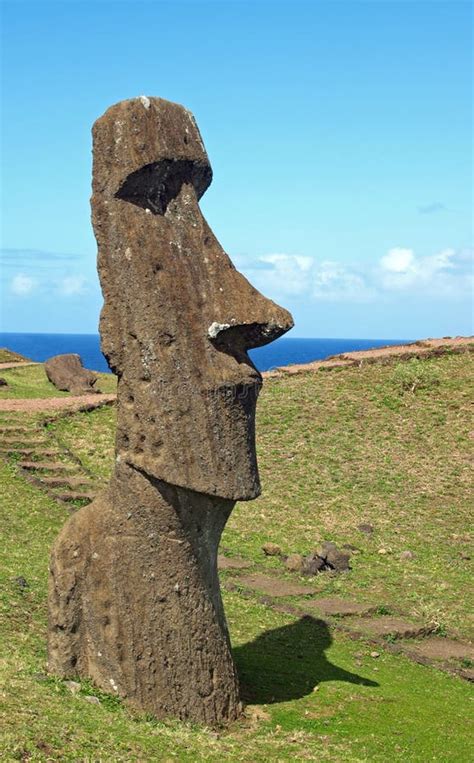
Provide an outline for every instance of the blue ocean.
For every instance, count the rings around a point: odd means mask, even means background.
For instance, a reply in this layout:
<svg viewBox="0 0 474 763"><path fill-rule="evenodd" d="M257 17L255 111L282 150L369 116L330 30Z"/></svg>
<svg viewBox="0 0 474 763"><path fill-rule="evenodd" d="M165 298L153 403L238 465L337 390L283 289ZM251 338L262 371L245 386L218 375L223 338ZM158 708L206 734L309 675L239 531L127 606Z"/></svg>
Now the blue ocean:
<svg viewBox="0 0 474 763"><path fill-rule="evenodd" d="M283 337L269 345L250 351L251 358L260 371L266 371L279 366L297 363L305 363L339 353L402 343L409 341L405 339L390 340L382 339L359 339L301 338ZM0 346L13 350L35 361L41 362L55 355L65 353L78 353L81 357L84 366L92 370L105 372L109 371L107 363L100 350L99 336L95 334L60 334L6 333L0 332Z"/></svg>

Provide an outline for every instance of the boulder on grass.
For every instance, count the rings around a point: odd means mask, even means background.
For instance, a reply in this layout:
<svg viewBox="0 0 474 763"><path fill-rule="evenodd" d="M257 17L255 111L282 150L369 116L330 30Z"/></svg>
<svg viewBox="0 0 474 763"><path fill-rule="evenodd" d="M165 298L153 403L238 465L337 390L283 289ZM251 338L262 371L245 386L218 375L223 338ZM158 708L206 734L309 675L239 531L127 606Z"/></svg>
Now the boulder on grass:
<svg viewBox="0 0 474 763"><path fill-rule="evenodd" d="M77 395L95 393L100 392L93 387L99 377L95 372L88 370L83 367L80 355L71 353L54 356L46 361L44 365L45 371L48 379L58 390L70 392Z"/></svg>

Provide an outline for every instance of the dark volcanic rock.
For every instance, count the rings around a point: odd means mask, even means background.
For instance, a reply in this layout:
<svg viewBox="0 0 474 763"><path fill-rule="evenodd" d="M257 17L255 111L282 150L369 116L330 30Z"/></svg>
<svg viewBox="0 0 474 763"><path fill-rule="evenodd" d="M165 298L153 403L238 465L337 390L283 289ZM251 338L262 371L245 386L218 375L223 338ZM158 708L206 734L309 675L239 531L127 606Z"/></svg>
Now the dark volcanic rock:
<svg viewBox="0 0 474 763"><path fill-rule="evenodd" d="M302 573L305 575L314 575L321 571L325 568L326 564L325 559L320 556L316 553L312 553L304 558L302 569Z"/></svg>
<svg viewBox="0 0 474 763"><path fill-rule="evenodd" d="M58 675L90 677L98 688L115 693L148 713L211 725L235 719L241 711L237 676L233 662L217 574L217 550L221 533L237 499L250 500L260 493L255 451L255 407L262 380L247 353L285 333L293 325L291 315L254 289L233 265L204 219L198 201L212 180L211 167L193 116L184 108L168 101L144 96L112 106L94 125L92 217L98 248L98 268L104 299L100 325L102 349L118 378L116 456L115 470L106 493L72 515L52 550L49 601L49 669Z"/></svg>
<svg viewBox="0 0 474 763"><path fill-rule="evenodd" d="M2 377L0 377L0 387L8 386L8 382Z"/></svg>
<svg viewBox="0 0 474 763"><path fill-rule="evenodd" d="M45 371L49 381L62 391L68 391L76 395L98 392L94 387L98 377L96 373L88 370L83 367L79 354L61 354L53 357L47 360L44 365Z"/></svg>
<svg viewBox="0 0 474 763"><path fill-rule="evenodd" d="M350 568L349 562L350 558L350 554L342 551L336 548L337 549L329 549L326 555L326 565L332 569L338 572L349 570Z"/></svg>

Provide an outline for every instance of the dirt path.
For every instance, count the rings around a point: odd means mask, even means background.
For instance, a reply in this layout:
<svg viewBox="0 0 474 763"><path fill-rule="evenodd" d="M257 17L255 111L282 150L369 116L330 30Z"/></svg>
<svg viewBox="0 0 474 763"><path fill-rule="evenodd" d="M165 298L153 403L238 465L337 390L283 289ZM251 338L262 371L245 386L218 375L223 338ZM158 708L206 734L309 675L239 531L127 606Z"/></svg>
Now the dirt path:
<svg viewBox="0 0 474 763"><path fill-rule="evenodd" d="M15 362L6 362L0 363L0 371L9 369L14 368L18 368L35 365L39 365L39 363L31 361L17 361Z"/></svg>
<svg viewBox="0 0 474 763"><path fill-rule="evenodd" d="M0 412L30 412L56 410L81 410L85 409L89 410L109 403L116 400L116 394L90 394L80 396L22 399L4 399L0 400Z"/></svg>
<svg viewBox="0 0 474 763"><path fill-rule="evenodd" d="M453 338L427 339L404 345L394 345L383 347L342 353L325 359L303 364L296 364L279 367L262 375L269 377L285 374L293 374L310 371L316 371L322 368L329 368L341 366L350 366L359 365L364 362L375 362L393 358L406 359L413 357L420 357L445 351L467 349L474 344L474 337L456 337Z"/></svg>

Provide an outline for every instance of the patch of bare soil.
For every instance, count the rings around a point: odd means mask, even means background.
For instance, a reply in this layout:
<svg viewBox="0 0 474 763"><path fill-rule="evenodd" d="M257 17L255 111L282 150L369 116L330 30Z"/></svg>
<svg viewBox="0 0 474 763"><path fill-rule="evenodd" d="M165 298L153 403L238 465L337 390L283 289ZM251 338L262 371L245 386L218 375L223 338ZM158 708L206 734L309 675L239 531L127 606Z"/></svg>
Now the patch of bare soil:
<svg viewBox="0 0 474 763"><path fill-rule="evenodd" d="M427 635L434 630L434 626L430 626L423 623L416 623L398 618L389 616L383 616L375 618L360 618L350 621L350 627L354 630L362 633L371 637L375 637L410 638L414 638Z"/></svg>
<svg viewBox="0 0 474 763"><path fill-rule="evenodd" d="M241 576L236 580L239 586L256 590L264 594L275 597L310 595L314 594L316 590L274 577L258 574L255 575Z"/></svg>
<svg viewBox="0 0 474 763"><path fill-rule="evenodd" d="M315 610L321 614L327 616L334 616L343 617L356 615L360 616L370 614L377 608L376 605L366 604L359 603L338 598L322 598L320 599L314 599L304 603L305 609Z"/></svg>
<svg viewBox="0 0 474 763"><path fill-rule="evenodd" d="M431 660L438 660L463 659L474 660L474 645L464 642L462 642L447 638L433 637L409 646L411 651L417 656L425 657Z"/></svg>
<svg viewBox="0 0 474 763"><path fill-rule="evenodd" d="M0 370L4 370L14 368L21 368L26 366L39 365L39 363L34 362L24 360L26 361L4 362L0 362Z"/></svg>
<svg viewBox="0 0 474 763"><path fill-rule="evenodd" d="M6 399L0 400L0 411L19 412L32 412L64 409L77 411L84 410L91 410L102 405L113 402L116 398L116 394L100 394L94 393L89 395L52 398L35 399Z"/></svg>

